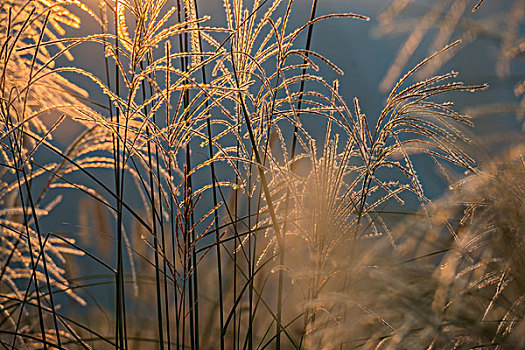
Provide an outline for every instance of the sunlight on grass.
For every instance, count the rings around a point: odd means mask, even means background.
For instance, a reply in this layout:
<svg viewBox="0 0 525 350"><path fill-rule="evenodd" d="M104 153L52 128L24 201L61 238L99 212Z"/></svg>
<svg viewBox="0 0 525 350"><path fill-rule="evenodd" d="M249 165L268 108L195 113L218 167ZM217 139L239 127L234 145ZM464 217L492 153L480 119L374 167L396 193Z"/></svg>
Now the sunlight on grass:
<svg viewBox="0 0 525 350"><path fill-rule="evenodd" d="M395 0L373 19L375 35L406 35L378 87L384 94L384 106L369 112L367 96L349 97L343 70L313 47L314 29L336 19L372 26L368 16L350 12L327 14L322 1L308 1L308 17L303 18L292 0L209 0L144 1L7 0L0 11L1 62L0 195L0 342L5 348L274 349L522 348L523 286L523 172L522 141L497 149L474 135L476 121L461 108L468 95L493 94L482 78L465 85L448 64L480 36L489 35L500 47L494 69L501 79L514 74L512 62L523 57L523 0L507 1L494 16L492 1L442 0L434 2ZM519 118L525 109L522 75L511 84L516 102L468 107L472 116L512 114ZM425 165L432 164L451 189L435 201L426 193ZM223 13L201 14L203 8L222 8ZM428 54L418 55L430 35ZM98 27L82 27L81 19Z"/></svg>

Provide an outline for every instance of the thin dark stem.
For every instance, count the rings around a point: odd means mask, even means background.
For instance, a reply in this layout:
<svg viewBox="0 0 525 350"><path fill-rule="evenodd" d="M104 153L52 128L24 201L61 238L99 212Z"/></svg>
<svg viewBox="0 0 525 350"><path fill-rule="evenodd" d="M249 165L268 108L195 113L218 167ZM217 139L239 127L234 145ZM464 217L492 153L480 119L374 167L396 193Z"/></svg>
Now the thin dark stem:
<svg viewBox="0 0 525 350"><path fill-rule="evenodd" d="M302 96L305 86L305 81L307 58L308 58L311 45L314 25L312 23L308 28L305 52L306 57L304 61L305 67L303 68L302 75L303 79L301 79L299 94L299 99L297 109L297 121L299 121L301 108L302 108ZM283 276L283 270L279 269L278 296L278 304L277 317L281 322L282 304ZM295 122L292 141L291 151L289 160L291 161L295 157L297 141L298 126ZM286 221L283 225L282 251L280 255L280 265L284 267L285 259L285 239L287 227ZM315 19L317 6L317 0L313 0L311 8L310 18L310 22ZM284 212L285 218L288 216L289 204L289 195L290 197L289 189L286 189L285 206ZM281 345L280 332L279 326L277 327L276 334L276 349L279 350ZM306 313L305 322L305 328L306 326L306 321L308 313Z"/></svg>
<svg viewBox="0 0 525 350"><path fill-rule="evenodd" d="M222 277L222 272L221 249L219 227L219 219L218 208L214 212L214 222L215 236L217 244L216 252L217 260L218 283L219 295L219 324L221 332L220 337L220 350L224 350L224 337L222 331L224 324L223 286ZM211 162L210 166L212 185L213 206L217 208L218 201L217 196L215 168L215 163ZM209 160L213 159L212 132L210 118L206 118L206 122L208 142ZM202 74L203 84L207 86L207 79L205 66L203 65L201 70ZM199 18L198 0L194 0L194 4L197 18ZM203 51L202 46L202 40L200 31L198 31L199 37L199 48L201 52ZM206 110L209 110L209 99L207 97L205 103ZM197 24L198 28L199 24Z"/></svg>

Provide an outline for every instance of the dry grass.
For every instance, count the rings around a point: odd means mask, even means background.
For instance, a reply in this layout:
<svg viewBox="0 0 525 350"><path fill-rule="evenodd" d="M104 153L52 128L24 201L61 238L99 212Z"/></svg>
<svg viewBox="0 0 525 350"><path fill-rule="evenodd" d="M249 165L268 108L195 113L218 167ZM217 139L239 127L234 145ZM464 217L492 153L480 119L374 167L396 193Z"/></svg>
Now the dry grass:
<svg viewBox="0 0 525 350"><path fill-rule="evenodd" d="M439 68L459 48L459 41L448 44L466 8L481 11L483 1L440 1L410 32L419 39L438 20L436 8L451 8L427 58L409 70L404 66L415 50L405 47L381 87L389 91L379 116L367 116L355 97L350 106L339 91L339 81L326 81L324 74L329 69L342 76L340 68L310 48L313 29L318 22L338 18L369 20L366 16L350 13L318 16L317 1L313 0L309 19L299 28L291 28L292 1L224 0L226 23L220 27L210 27L196 0L99 2L97 9L75 1L13 1L3 4L0 16L2 75L0 173L1 344L7 348L211 348L230 349L299 348L314 349L443 347L496 345L520 347L523 288L520 281L521 167L501 172L480 168L463 145L469 142L463 128L473 126L469 117L456 111L452 102L443 102L448 95L485 89L486 85L463 85L454 71L436 75ZM455 203L431 204L415 171L421 155L443 168L452 166L470 173L455 195L469 206L456 226L460 208ZM98 47L97 65L104 68L102 76L76 65L73 52L78 46ZM80 227L69 233L58 232L48 219L63 222L61 201L78 206L78 217L66 219ZM81 20L74 13L89 15L99 26L98 32L67 38L66 27L78 28ZM82 130L66 147L55 141L67 120L81 124ZM88 93L65 78L74 75L104 95L105 101L91 101ZM379 18L385 27L409 2L396 2ZM392 214L407 221L411 230L393 229ZM407 200L418 203L421 213L399 211ZM498 190L511 182L510 198L497 198ZM427 264L412 264L423 257L435 258ZM55 63L64 57L71 60L70 66ZM507 37L507 50L515 41Z"/></svg>
<svg viewBox="0 0 525 350"><path fill-rule="evenodd" d="M502 349L523 347L523 289L522 285L523 245L521 234L523 227L523 161L520 148L500 160L491 164L477 174L470 176L457 186L457 191L435 203L430 213L432 226L425 217L415 218L395 231L394 236L400 241L397 262L394 266L390 260L370 278L383 290L374 298L370 298L367 307L374 310L388 321L389 325L371 324L374 335L369 338L368 345L383 348L413 347L418 348L498 348Z"/></svg>

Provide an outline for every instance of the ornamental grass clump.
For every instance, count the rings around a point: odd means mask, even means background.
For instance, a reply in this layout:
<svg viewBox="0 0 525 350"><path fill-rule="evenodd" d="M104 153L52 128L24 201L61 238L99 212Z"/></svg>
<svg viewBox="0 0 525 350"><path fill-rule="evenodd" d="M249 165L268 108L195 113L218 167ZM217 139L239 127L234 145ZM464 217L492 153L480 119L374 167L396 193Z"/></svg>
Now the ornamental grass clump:
<svg viewBox="0 0 525 350"><path fill-rule="evenodd" d="M427 219L421 216L398 228L393 234L399 241L398 263L375 270L372 280L384 289L376 296L368 306L389 321L389 325L375 328L370 345L375 344L385 348L394 348L407 345L420 348L434 347L439 348L459 347L464 348L519 348L524 345L521 335L523 331L523 222L523 166L522 149L518 148L487 165L480 171L457 184L456 191L447 195L443 200L437 201L429 211L432 225L427 224Z"/></svg>
<svg viewBox="0 0 525 350"><path fill-rule="evenodd" d="M366 114L357 97L347 96L338 85L344 71L310 46L316 24L335 19L369 21L367 16L351 13L318 15L318 0L312 2L309 18L293 28L295 9L293 0L223 0L225 23L211 25L210 16L200 14L202 3L196 0L158 1L99 1L97 5L73 1L13 1L3 4L0 13L2 76L0 151L0 309L0 341L7 348L217 348L221 349L288 348L327 349L382 345L389 347L417 345L409 335L422 331L421 343L437 334L434 328L414 329L418 309L404 317L398 306L414 297L404 289L418 289L422 299L436 295L426 306L433 312L432 325L447 317L447 287L467 296L450 278L476 273L477 265L461 273L450 267L476 262L476 254L489 259L504 254L496 250L483 254L465 244L475 239L451 226L446 257L431 276L417 269L406 276L427 277L421 286L399 281L397 259L412 242L410 234L399 235L391 215L411 220L421 214L430 226L434 208L419 178L417 161L423 156L443 169L448 166L479 176L476 162L463 146L470 141L463 130L473 122L445 99L487 88L483 85L464 85L455 71L413 78L456 50L461 44L444 38L431 54L391 85L383 107L377 115ZM512 271L493 264L494 273L468 290L481 290L497 281L498 286L482 317L501 315L500 295L511 282ZM82 66L77 62L79 48L92 50L94 66ZM521 293L514 304L503 317L509 320L520 319ZM80 26L80 17L95 24L76 37L68 34ZM495 331L495 339L514 332L507 322ZM401 210L407 202L416 203L422 214ZM464 329L457 325L454 332L463 338ZM73 206L79 216L66 217ZM69 133L66 144L56 138Z"/></svg>

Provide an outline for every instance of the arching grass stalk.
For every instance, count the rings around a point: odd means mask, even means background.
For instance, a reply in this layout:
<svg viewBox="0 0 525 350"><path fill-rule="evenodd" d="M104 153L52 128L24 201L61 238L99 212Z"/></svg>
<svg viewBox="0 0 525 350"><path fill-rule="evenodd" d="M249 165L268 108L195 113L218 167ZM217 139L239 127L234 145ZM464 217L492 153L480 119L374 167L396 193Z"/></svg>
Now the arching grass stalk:
<svg viewBox="0 0 525 350"><path fill-rule="evenodd" d="M299 99L297 109L297 124L300 119L300 113L302 106L302 97L304 90L306 80L304 78L306 72L312 37L313 33L314 23L311 23L308 28L305 50L304 69L303 67L302 75L303 79L301 79L299 93ZM283 284L283 269L279 269L279 273L277 311L277 316L280 322L281 321ZM287 225L286 220L283 226L282 249L281 253L279 256L279 264L284 267L285 263L285 250ZM296 150L298 127L295 123L292 138L292 143L289 161L293 160L296 154ZM315 20L318 0L313 0L312 2L309 22ZM287 219L289 207L289 195L290 197L289 189L286 189L284 216ZM279 350L281 346L281 342L280 335L281 331L279 327L276 328L276 349ZM305 327L308 317L308 311L305 315ZM302 336L301 338L301 344L302 342Z"/></svg>
<svg viewBox="0 0 525 350"><path fill-rule="evenodd" d="M241 91L235 64L235 60L233 56L233 46L230 53L233 71L233 74L238 92L239 103L241 108L242 115L248 131L252 149L256 158L256 165L258 169L259 175L268 207L272 222L272 226L275 231L280 250L281 253L283 248L282 243L282 236L275 212L275 209L273 204L261 159L255 139L248 113ZM281 327L280 320L278 326Z"/></svg>
<svg viewBox="0 0 525 350"><path fill-rule="evenodd" d="M21 204L23 212L24 224L27 236L28 246L30 252L32 272L34 276L35 289L37 296L39 319L42 339L44 348L47 348L46 339L46 334L39 295L39 288L36 273L38 266L38 261L35 265L33 254L33 248L31 243L28 214L26 209L31 207L31 214L38 239L39 248L42 255L42 260L53 318L54 327L58 345L61 343L55 307L47 265L45 250L42 240L39 222L31 192L31 189L25 169L26 165L22 159L23 151L23 137L17 140L15 132L14 139L14 146L10 136L9 141L11 147L13 159L19 164L15 172L16 176ZM29 91L29 87L32 83L33 73L41 42L51 13L48 11L42 25L30 67L29 76L22 111L22 118L25 117ZM14 347L16 342L16 335L18 332L23 311L23 304L22 304L13 339L12 347ZM25 204L20 175L21 171L26 191L26 195L29 203ZM13 127L10 117L6 114L5 116L6 124ZM30 278L24 299L25 300L31 284ZM20 135L24 135L23 130L24 124L22 124L20 130ZM29 22L31 15L27 19Z"/></svg>

